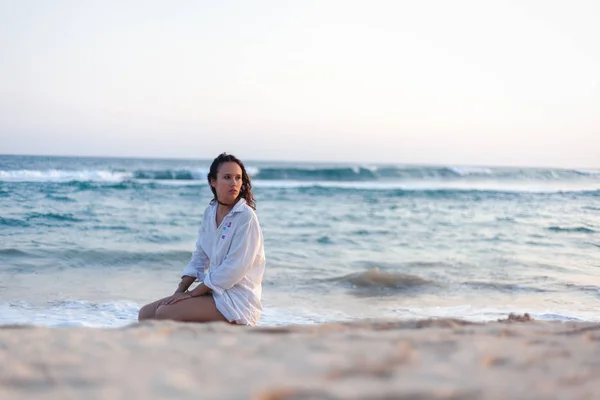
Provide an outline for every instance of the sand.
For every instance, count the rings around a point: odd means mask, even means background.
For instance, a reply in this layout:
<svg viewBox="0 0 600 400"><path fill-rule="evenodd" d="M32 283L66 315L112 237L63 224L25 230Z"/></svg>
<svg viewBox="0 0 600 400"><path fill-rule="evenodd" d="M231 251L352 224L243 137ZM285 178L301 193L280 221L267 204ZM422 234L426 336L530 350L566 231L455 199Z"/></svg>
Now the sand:
<svg viewBox="0 0 600 400"><path fill-rule="evenodd" d="M0 326L0 399L269 399L596 399L600 398L600 324L508 320L483 324L476 324L458 320L442 319L413 321L363 321L351 323L288 327L237 327L222 323L190 324L162 321L151 321L116 329Z"/></svg>

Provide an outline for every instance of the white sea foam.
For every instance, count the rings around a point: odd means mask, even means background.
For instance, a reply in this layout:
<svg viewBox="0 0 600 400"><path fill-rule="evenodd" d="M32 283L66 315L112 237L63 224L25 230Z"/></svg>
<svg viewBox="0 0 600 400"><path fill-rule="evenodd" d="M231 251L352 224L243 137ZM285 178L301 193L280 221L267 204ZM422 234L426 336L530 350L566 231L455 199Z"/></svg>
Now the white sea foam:
<svg viewBox="0 0 600 400"><path fill-rule="evenodd" d="M58 182L83 181L118 182L132 178L131 173L123 172L114 172L106 170L63 170L51 169L49 170L0 170L0 181L11 182Z"/></svg>
<svg viewBox="0 0 600 400"><path fill-rule="evenodd" d="M549 321L560 321L564 322L573 321L600 322L600 317L594 312L579 310L545 309L541 310L537 310L532 307L528 308L518 307L512 308L508 307L502 308L486 308L476 307L469 305L457 305L459 306L429 307L391 308L387 309L395 318L408 319L437 318L455 318L462 319L474 322L491 322L507 318L510 313L521 314L528 313L533 319Z"/></svg>
<svg viewBox="0 0 600 400"><path fill-rule="evenodd" d="M511 182L487 181L483 180L475 181L407 181L403 182L393 181L342 182L337 181L304 181L282 180L254 180L252 186L260 188L333 188L355 190L389 190L422 191L450 190L465 191L488 191L517 193L521 192L530 193L549 193L595 191L600 190L600 184L596 182Z"/></svg>
<svg viewBox="0 0 600 400"><path fill-rule="evenodd" d="M250 166L246 166L246 171L250 177L253 177L259 173L259 168Z"/></svg>
<svg viewBox="0 0 600 400"><path fill-rule="evenodd" d="M578 173L584 175L589 175L591 176L596 175L600 175L600 170L586 169L577 169L579 170L574 170Z"/></svg>
<svg viewBox="0 0 600 400"><path fill-rule="evenodd" d="M54 327L120 327L137 321L138 305L134 303L118 301L99 303L77 300L52 302L42 305L37 305L22 301L14 301L0 304L0 324L25 324Z"/></svg>
<svg viewBox="0 0 600 400"><path fill-rule="evenodd" d="M461 176L478 175L489 175L494 174L492 170L488 168L476 167L469 167L461 166L463 167L458 167L454 166L456 167L449 167L449 169L453 171L455 173Z"/></svg>
<svg viewBox="0 0 600 400"><path fill-rule="evenodd" d="M116 328L136 323L140 305L132 302L116 301L98 303L80 300L69 300L67 301L56 301L41 305L36 305L23 301L16 301L0 303L0 325L9 324L17 324L56 327L101 327ZM332 311L326 312L299 307L284 309L266 306L258 325L263 326L301 325L347 320L351 318L340 312Z"/></svg>

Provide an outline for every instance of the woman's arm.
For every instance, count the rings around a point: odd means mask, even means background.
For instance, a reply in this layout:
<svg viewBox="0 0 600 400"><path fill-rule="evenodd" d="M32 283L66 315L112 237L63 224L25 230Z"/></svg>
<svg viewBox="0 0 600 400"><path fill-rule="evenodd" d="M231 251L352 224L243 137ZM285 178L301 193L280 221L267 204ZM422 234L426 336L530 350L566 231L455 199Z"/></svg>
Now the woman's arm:
<svg viewBox="0 0 600 400"><path fill-rule="evenodd" d="M201 296L211 291L210 290L205 284L201 282L201 283L192 290L188 292L191 296L192 297L196 297Z"/></svg>
<svg viewBox="0 0 600 400"><path fill-rule="evenodd" d="M204 278L204 270L208 262L208 256L204 251L201 244L204 233L204 222L198 231L198 237L196 243L195 251L193 251L190 261L182 273L182 279L175 293L183 292L188 289L191 284L197 279L202 281Z"/></svg>
<svg viewBox="0 0 600 400"><path fill-rule="evenodd" d="M195 282L196 278L197 277L187 276L182 276L180 283L179 283L177 288L174 293L175 294L179 293L183 293Z"/></svg>

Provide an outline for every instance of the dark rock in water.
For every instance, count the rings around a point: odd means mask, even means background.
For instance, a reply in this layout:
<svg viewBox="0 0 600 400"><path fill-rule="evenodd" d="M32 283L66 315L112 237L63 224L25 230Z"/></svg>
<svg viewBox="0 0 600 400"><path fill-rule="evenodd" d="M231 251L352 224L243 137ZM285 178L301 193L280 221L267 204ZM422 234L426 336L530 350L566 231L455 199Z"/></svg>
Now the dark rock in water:
<svg viewBox="0 0 600 400"><path fill-rule="evenodd" d="M522 314L524 315L513 314L515 313L510 313L508 317L505 319L498 319L499 322L530 322L535 320L527 313Z"/></svg>

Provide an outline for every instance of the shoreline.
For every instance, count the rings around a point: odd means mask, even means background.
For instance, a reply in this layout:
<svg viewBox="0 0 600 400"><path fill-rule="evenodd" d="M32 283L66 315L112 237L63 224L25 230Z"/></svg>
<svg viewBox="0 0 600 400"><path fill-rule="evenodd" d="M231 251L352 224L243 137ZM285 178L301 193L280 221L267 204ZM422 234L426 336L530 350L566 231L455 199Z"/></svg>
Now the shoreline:
<svg viewBox="0 0 600 400"><path fill-rule="evenodd" d="M591 399L600 389L600 323L535 321L525 315L512 315L504 320L480 323L457 319L385 320L381 319L336 323L271 327L237 327L222 323L198 324L158 321L136 323L120 328L54 328L18 325L0 326L0 398L7 400L16 399L120 398L173 399L195 397L210 399L248 398L273 400L318 398L339 399L381 398L442 399L555 399Z"/></svg>

